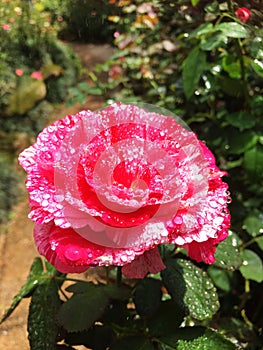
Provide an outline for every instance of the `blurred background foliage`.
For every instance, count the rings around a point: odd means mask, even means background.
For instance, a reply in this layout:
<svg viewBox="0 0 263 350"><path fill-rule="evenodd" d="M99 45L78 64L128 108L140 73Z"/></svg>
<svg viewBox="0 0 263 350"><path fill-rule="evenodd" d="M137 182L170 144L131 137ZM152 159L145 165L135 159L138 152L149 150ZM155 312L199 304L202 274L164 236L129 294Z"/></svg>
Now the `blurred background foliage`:
<svg viewBox="0 0 263 350"><path fill-rule="evenodd" d="M232 200L230 207L232 218L231 242L238 250L243 263L224 268L220 264L206 268L218 290L221 306L220 311L210 324L249 349L261 349L260 337L263 325L263 303L262 292L263 282L263 99L263 53L262 2L258 0L246 1L180 0L176 1L154 0L148 2L137 0L49 0L35 1L1 0L0 15L0 117L1 149L15 149L13 134L18 133L23 140L39 132L47 123L53 105L68 98L68 102L84 101L88 94L102 95L107 103L114 101L131 102L146 102L168 109L183 118L215 154L220 168L228 172L226 180L229 184ZM115 47L114 55L105 63L98 65L89 73L93 86L78 81L80 65L74 53L69 47L64 45L60 40L79 40L87 42L108 42ZM14 188L17 176L7 170L10 165L4 152L0 159L5 158L5 165L0 167L0 179L7 192ZM252 15L246 23L240 21L234 12L242 6L248 7ZM10 210L16 191L12 190L8 206ZM0 208L0 222L6 214L6 208ZM41 72L37 79L30 76L35 72ZM32 102L23 107L23 102L28 100Z"/></svg>

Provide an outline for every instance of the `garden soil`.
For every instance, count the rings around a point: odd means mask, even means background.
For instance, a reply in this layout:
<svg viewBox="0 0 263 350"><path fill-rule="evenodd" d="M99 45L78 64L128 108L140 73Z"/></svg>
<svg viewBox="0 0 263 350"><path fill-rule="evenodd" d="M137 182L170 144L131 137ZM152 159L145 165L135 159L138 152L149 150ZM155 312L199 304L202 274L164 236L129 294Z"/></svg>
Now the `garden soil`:
<svg viewBox="0 0 263 350"><path fill-rule="evenodd" d="M7 225L1 228L0 235L0 317L4 312L4 310L10 306L12 299L18 292L20 288L25 282L31 265L34 259L38 254L34 244L32 235L33 229L33 223L27 218L28 210L27 195L25 189L23 198L14 208L12 212L12 218ZM30 350L27 338L27 318L30 299L23 299L19 306L13 313L0 327L0 350ZM76 43L70 43L74 50L79 57L85 69L83 79L89 83L88 76L88 72L97 63L105 61L112 54L112 49L107 45L99 45ZM102 106L102 101L99 97L89 96L84 104L76 104L68 108L63 104L58 109L54 110L53 115L57 119L61 118L69 114L74 114L81 110L86 109L96 110ZM94 279L97 275L90 274L89 279ZM86 348L80 346L74 348L81 350ZM24 188L24 184L20 185Z"/></svg>

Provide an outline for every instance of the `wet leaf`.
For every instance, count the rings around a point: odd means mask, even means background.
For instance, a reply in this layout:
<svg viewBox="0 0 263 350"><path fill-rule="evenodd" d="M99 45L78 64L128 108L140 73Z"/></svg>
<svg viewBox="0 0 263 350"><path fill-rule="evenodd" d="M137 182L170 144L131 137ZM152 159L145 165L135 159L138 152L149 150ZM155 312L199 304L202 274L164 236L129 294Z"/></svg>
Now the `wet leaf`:
<svg viewBox="0 0 263 350"><path fill-rule="evenodd" d="M218 30L222 31L225 36L233 38L246 38L248 34L248 33L245 27L235 22L223 22L225 23L220 23L220 24L216 26L216 30Z"/></svg>
<svg viewBox="0 0 263 350"><path fill-rule="evenodd" d="M215 49L227 43L227 38L222 32L218 31L217 31L213 33L208 37L202 40L201 45L200 43L200 48L205 51L210 51Z"/></svg>
<svg viewBox="0 0 263 350"><path fill-rule="evenodd" d="M242 260L239 253L234 235L229 234L229 236L217 246L216 252L215 255L216 260L213 266L217 266L226 269L231 270L238 269L242 263Z"/></svg>
<svg viewBox="0 0 263 350"><path fill-rule="evenodd" d="M150 278L145 278L137 284L135 291L134 297L134 301L136 308L137 312L142 316L151 317L156 311L160 305L161 301L162 294L161 289L161 282L158 280Z"/></svg>
<svg viewBox="0 0 263 350"><path fill-rule="evenodd" d="M201 76L206 67L206 54L202 51L198 49L198 47L194 48L196 49L193 49L185 60L183 64L183 73L182 71L183 79L184 92L185 94L187 99L189 99L193 94L196 89Z"/></svg>
<svg viewBox="0 0 263 350"><path fill-rule="evenodd" d="M187 312L189 312L192 317L199 320L203 320L211 317L218 310L219 306L218 297L214 286L206 272L201 270L188 260L180 259L171 259L166 261L166 269L161 272L162 278L165 285L174 302L181 308Z"/></svg>
<svg viewBox="0 0 263 350"><path fill-rule="evenodd" d="M202 327L186 327L182 328L175 333L165 337L160 337L160 342L167 346L163 349L172 350L205 350L203 349L212 350L234 350L236 349L235 345L221 335L216 332L206 328Z"/></svg>
<svg viewBox="0 0 263 350"><path fill-rule="evenodd" d="M31 350L56 350L57 336L58 332L58 328L56 322L56 318L57 312L61 304L58 294L58 285L54 279L47 279L44 284L40 284L33 293L31 301L29 310L28 325L28 336Z"/></svg>
<svg viewBox="0 0 263 350"><path fill-rule="evenodd" d="M260 283L263 281L263 266L262 261L258 255L254 252L252 250L246 249L241 253L242 260L243 258L243 263L241 267L240 266L240 271L242 274L244 278L248 279L253 280Z"/></svg>
<svg viewBox="0 0 263 350"><path fill-rule="evenodd" d="M32 293L32 292L37 286L40 282L41 277L43 273L43 266L42 261L40 258L36 258L33 263L28 277L26 282L24 286L20 289L19 293L15 296L10 307L9 308L2 317L0 321L0 323L1 323L8 318L19 304L22 299L28 295Z"/></svg>
<svg viewBox="0 0 263 350"><path fill-rule="evenodd" d="M243 228L253 237L263 234L263 213L258 212L254 212L247 217L244 222Z"/></svg>
<svg viewBox="0 0 263 350"><path fill-rule="evenodd" d="M189 34L189 38L202 36L203 35L213 31L213 27L212 23L202 23L199 27L192 31L190 35Z"/></svg>

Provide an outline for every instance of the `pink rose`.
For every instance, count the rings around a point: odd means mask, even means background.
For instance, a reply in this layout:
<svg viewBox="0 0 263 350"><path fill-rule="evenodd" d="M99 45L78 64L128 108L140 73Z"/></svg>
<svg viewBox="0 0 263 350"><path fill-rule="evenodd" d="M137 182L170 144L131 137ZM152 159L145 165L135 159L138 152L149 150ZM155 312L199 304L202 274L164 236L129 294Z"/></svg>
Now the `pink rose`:
<svg viewBox="0 0 263 350"><path fill-rule="evenodd" d="M29 216L35 223L34 236L39 252L62 273L83 272L91 266L102 265L113 265L124 266L123 271L127 277L143 278L148 272L155 273L165 268L157 248L159 244L173 243L186 249L190 257L198 261L213 262L216 245L227 236L227 230L230 224L230 217L227 209L228 187L221 179L225 173L219 170L212 154L204 144L198 140L195 134L184 127L175 119L131 105L116 103L98 112L83 111L74 116L70 115L56 122L41 132L35 144L22 152L19 157L19 162L28 173L26 185L29 192L30 210Z"/></svg>
<svg viewBox="0 0 263 350"><path fill-rule="evenodd" d="M239 8L235 13L237 17L241 22L245 23L250 19L251 13L249 9L245 7L241 7L243 8Z"/></svg>
<svg viewBox="0 0 263 350"><path fill-rule="evenodd" d="M10 25L6 24L2 24L1 26L5 31L9 31L10 29Z"/></svg>
<svg viewBox="0 0 263 350"><path fill-rule="evenodd" d="M109 72L109 77L113 78L114 79L119 79L121 76L123 71L121 66L117 65L114 65L110 67Z"/></svg>
<svg viewBox="0 0 263 350"><path fill-rule="evenodd" d="M22 69L18 68L15 70L15 74L20 77L21 76L25 73L24 72Z"/></svg>
<svg viewBox="0 0 263 350"><path fill-rule="evenodd" d="M42 80L43 78L42 73L39 71L34 71L31 75L32 78L38 80Z"/></svg>

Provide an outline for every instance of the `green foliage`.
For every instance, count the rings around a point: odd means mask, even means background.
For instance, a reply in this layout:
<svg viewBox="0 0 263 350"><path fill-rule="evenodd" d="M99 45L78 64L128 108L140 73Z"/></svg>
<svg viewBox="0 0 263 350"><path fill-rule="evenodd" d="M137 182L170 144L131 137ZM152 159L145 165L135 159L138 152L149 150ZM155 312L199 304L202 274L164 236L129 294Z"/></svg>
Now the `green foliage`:
<svg viewBox="0 0 263 350"><path fill-rule="evenodd" d="M168 291L179 308L183 308L187 314L189 314L194 318L198 320L203 320L211 317L217 311L219 306L217 293L208 275L189 261L181 259L166 260L166 268L161 274L165 285Z"/></svg>
<svg viewBox="0 0 263 350"><path fill-rule="evenodd" d="M8 218L9 213L12 207L16 202L19 196L20 192L18 186L19 176L15 172L13 164L10 164L10 159L6 159L6 155L1 150L0 157L0 223L6 222ZM1 147L3 151L4 148L1 141Z"/></svg>
<svg viewBox="0 0 263 350"><path fill-rule="evenodd" d="M59 37L66 38L68 37L87 42L104 42L111 41L112 37L112 31L108 17L117 11L107 0L77 0L73 1L67 0L43 0L39 1L41 7L51 13L52 22L60 26Z"/></svg>
<svg viewBox="0 0 263 350"><path fill-rule="evenodd" d="M55 270L50 264L46 263L47 270L48 271L44 272L44 268L42 260L39 258L35 258L35 259L31 267L31 269L29 275L25 284L20 290L18 294L14 297L13 301L10 307L3 316L0 320L0 324L1 323L7 318L8 318L18 305L21 301L22 299L31 295L38 285L43 284L47 281L49 284L49 279L50 275L55 272Z"/></svg>
<svg viewBox="0 0 263 350"><path fill-rule="evenodd" d="M66 99L67 92L67 88L75 84L78 78L80 70L80 65L74 52L57 40L57 36L61 25L58 19L52 19L50 12L47 12L41 1L36 1L31 7L29 1L23 1L16 0L9 2L3 0L0 10L0 89L1 126L6 132L11 131L10 124L13 124L12 128L18 131L24 131L20 117L22 115L29 119L30 125L30 117L26 114L33 110L44 98L51 102L60 102ZM41 75L37 78L30 76L35 72Z"/></svg>
<svg viewBox="0 0 263 350"><path fill-rule="evenodd" d="M232 350L236 349L235 345L220 335L213 331L209 329L207 330L201 327L192 327L190 328L186 327L180 330L177 334L161 338L161 341L164 345L164 349L185 350Z"/></svg>
<svg viewBox="0 0 263 350"><path fill-rule="evenodd" d="M242 252L241 256L243 259L243 264L240 268L240 270L243 276L247 279L253 280L259 282L259 283L263 281L263 265L261 260L259 256L254 252L248 249L246 249Z"/></svg>
<svg viewBox="0 0 263 350"><path fill-rule="evenodd" d="M47 283L38 286L34 292L32 296L29 310L28 325L28 335L30 345L30 349L35 350L55 350L57 341L58 327L56 323L56 317L57 311L60 305L60 300L58 294L58 285L54 279L49 279ZM43 343L43 339L45 340Z"/></svg>

